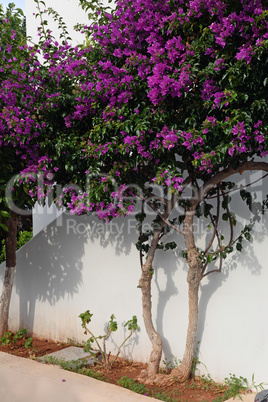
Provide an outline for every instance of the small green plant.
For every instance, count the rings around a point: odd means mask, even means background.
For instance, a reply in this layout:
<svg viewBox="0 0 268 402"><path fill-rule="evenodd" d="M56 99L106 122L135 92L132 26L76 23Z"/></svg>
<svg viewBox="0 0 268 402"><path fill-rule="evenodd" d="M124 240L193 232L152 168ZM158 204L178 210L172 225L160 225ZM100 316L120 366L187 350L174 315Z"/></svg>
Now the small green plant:
<svg viewBox="0 0 268 402"><path fill-rule="evenodd" d="M94 371L94 370L84 367L83 367L77 370L78 375L79 374L82 374L96 379L105 382L111 382L105 376L99 373Z"/></svg>
<svg viewBox="0 0 268 402"><path fill-rule="evenodd" d="M27 329L19 329L13 336L13 340L14 344L17 340L24 338L27 334L28 333Z"/></svg>
<svg viewBox="0 0 268 402"><path fill-rule="evenodd" d="M71 371L78 372L76 371L84 366L84 362L83 359L80 359L67 361L64 359L60 358L60 359L53 356L46 356L42 358L41 361L47 364L50 364L57 365L66 370ZM37 360L40 360L40 358L37 358Z"/></svg>
<svg viewBox="0 0 268 402"><path fill-rule="evenodd" d="M75 372L79 374L83 374L101 381L108 382L110 382L105 376L91 369L84 367L85 361L82 359L67 361L63 359L59 359L52 356L47 356L43 358L42 357L42 361L47 364L52 364L60 366L63 369L69 371ZM40 358L35 358L36 360L40 360Z"/></svg>
<svg viewBox="0 0 268 402"><path fill-rule="evenodd" d="M84 348L85 351L90 351L97 362L97 354L92 347L94 343L96 344L102 359L102 363L106 366L112 366L117 359L123 346L132 335L134 331L138 330L137 317L133 316L131 320L127 321L124 326L130 331L130 334L126 337L122 343L118 348L118 352L112 362L109 361L110 355L106 351L106 340L110 337L111 333L116 331L118 329L118 325L113 314L111 315L110 320L107 325L106 332L105 334L97 337L87 328L87 324L91 322L91 319L93 315L88 309L85 313L80 313L79 317L82 321L82 328L84 328L86 333L90 334L90 338L88 339ZM99 340L102 340L103 344L103 347L101 347Z"/></svg>
<svg viewBox="0 0 268 402"><path fill-rule="evenodd" d="M253 373L251 381L251 385L250 388L252 388L259 392L260 391L264 390L267 385L268 384L261 382L263 383L256 384L255 382L254 375Z"/></svg>
<svg viewBox="0 0 268 402"><path fill-rule="evenodd" d="M119 385L130 390L139 394L144 394L149 395L150 391L145 385L138 382L126 376L123 376L117 381L118 385Z"/></svg>
<svg viewBox="0 0 268 402"><path fill-rule="evenodd" d="M181 362L181 360L176 357L177 356L171 355L171 360L167 360L167 358L165 358L162 362L165 367L162 371L169 373L175 368L179 366ZM193 378L195 377L195 373L198 365L201 364L207 369L205 365L200 361L198 357L199 353L199 347L197 347L195 353L192 363L191 370L191 378ZM201 342L198 342L198 346L199 344Z"/></svg>
<svg viewBox="0 0 268 402"><path fill-rule="evenodd" d="M32 337L29 337L26 341L24 345L27 349L32 347L33 346L32 343Z"/></svg>
<svg viewBox="0 0 268 402"><path fill-rule="evenodd" d="M162 360L162 364L166 367L160 369L160 372L170 373L174 368L178 367L181 362L181 360L176 357L177 356L171 355L171 360L169 360L166 358Z"/></svg>
<svg viewBox="0 0 268 402"><path fill-rule="evenodd" d="M61 364L63 361L63 359L59 359L53 356L46 356L42 358L42 361L47 364L50 364L61 365ZM33 358L39 361L41 359L38 357Z"/></svg>
<svg viewBox="0 0 268 402"><path fill-rule="evenodd" d="M196 370L198 365L202 364L205 368L207 371L207 368L205 364L200 361L198 355L199 357L199 345L200 341L199 343L198 341L194 357L192 362L191 371L191 378L195 378L195 376Z"/></svg>
<svg viewBox="0 0 268 402"><path fill-rule="evenodd" d="M15 344L17 341L26 337L28 333L28 330L26 329L19 329L16 334L12 334L12 332L8 331L5 333L4 334L2 338L0 338L1 345L4 346L10 343ZM26 341L24 346L29 349L32 345L32 339L30 336Z"/></svg>
<svg viewBox="0 0 268 402"><path fill-rule="evenodd" d="M117 382L117 384L134 392L140 394L147 396L150 396L162 401L169 402L178 402L178 398L173 398L165 392L158 391L153 389L151 390L144 385L126 376L122 376Z"/></svg>
<svg viewBox="0 0 268 402"><path fill-rule="evenodd" d="M174 398L170 396L165 392L152 392L152 397L159 400L166 402L178 402L178 399L176 398Z"/></svg>
<svg viewBox="0 0 268 402"><path fill-rule="evenodd" d="M207 390L211 389L211 388L216 386L216 385L215 381L211 378L210 374L206 375L203 375L200 377L199 378L202 385L203 390Z"/></svg>
<svg viewBox="0 0 268 402"><path fill-rule="evenodd" d="M250 385L248 381L245 377L239 376L241 377L237 377L233 374L230 374L230 378L225 378L224 383L224 384L227 388L224 393L222 400L225 400L233 397L234 398L243 394L251 393L253 388L257 391L263 390L264 388L264 383L256 384L254 380L254 373L252 376L252 381Z"/></svg>
<svg viewBox="0 0 268 402"><path fill-rule="evenodd" d="M12 333L10 331L6 331L8 332L4 333L3 337L0 339L2 346L6 346L5 345L10 343L11 341L12 343Z"/></svg>
<svg viewBox="0 0 268 402"><path fill-rule="evenodd" d="M78 347L85 347L86 343L84 342L79 342L70 338L67 338L67 340L66 344L67 344Z"/></svg>
<svg viewBox="0 0 268 402"><path fill-rule="evenodd" d="M189 380L191 381L186 381L185 384L185 388L190 389L197 389L197 384L193 381Z"/></svg>

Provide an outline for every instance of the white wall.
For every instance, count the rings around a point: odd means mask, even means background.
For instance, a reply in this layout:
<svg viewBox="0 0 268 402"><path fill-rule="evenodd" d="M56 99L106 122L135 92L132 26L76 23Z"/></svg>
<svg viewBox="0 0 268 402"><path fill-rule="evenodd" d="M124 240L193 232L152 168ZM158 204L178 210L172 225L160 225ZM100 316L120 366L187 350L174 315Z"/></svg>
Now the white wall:
<svg viewBox="0 0 268 402"><path fill-rule="evenodd" d="M36 336L65 341L69 338L81 341L86 339L77 316L89 308L94 315L92 325L95 334L101 334L111 314L115 314L118 320L120 330L111 338L110 347L120 342L123 336L123 328L120 324L137 314L140 331L125 348L125 356L140 361L147 361L150 351L150 344L143 325L141 303L141 292L137 287L140 274L139 255L135 247L136 236L134 218L120 219L109 224L102 223L93 217L75 217L64 214L57 220L50 224L17 253L18 262L10 312L10 330L25 327ZM267 286L268 280L267 257L267 218L261 222L261 230L257 231L254 243L248 243L245 250L227 261L221 274L212 274L201 284L200 299L200 316L197 340L199 344L200 353L199 358L213 378L222 380L231 373L250 378L254 372L256 382L268 381L267 357L268 353L267 335L268 325L268 297ZM163 358L171 359L171 354L181 359L184 349L188 315L187 298L187 269L177 252L169 254L159 251L155 263L155 274L153 280L153 313L156 327L163 338L164 353ZM200 365L201 372L206 373L204 366ZM0 270L3 279L4 264Z"/></svg>
<svg viewBox="0 0 268 402"><path fill-rule="evenodd" d="M44 206L43 206L39 204L36 202L34 207L32 210L33 233L33 237L35 236L41 231L48 225L56 219L59 218L58 221L58 226L61 220L60 216L62 215L63 211L62 209L58 210L53 202L50 206L46 202Z"/></svg>

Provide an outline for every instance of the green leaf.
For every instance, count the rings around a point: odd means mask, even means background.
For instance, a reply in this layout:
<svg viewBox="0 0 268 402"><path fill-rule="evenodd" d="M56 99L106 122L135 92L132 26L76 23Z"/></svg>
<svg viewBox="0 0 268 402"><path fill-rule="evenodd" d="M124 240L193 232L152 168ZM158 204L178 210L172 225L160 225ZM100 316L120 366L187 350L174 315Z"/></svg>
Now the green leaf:
<svg viewBox="0 0 268 402"><path fill-rule="evenodd" d="M82 326L86 326L84 325L88 323L91 322L91 318L93 315L93 313L92 315L88 309L85 313L81 313L79 316L80 319L81 317L82 322Z"/></svg>
<svg viewBox="0 0 268 402"><path fill-rule="evenodd" d="M4 211L0 211L0 213L3 217L8 218L10 217L10 213L6 211L2 210Z"/></svg>
<svg viewBox="0 0 268 402"><path fill-rule="evenodd" d="M115 332L118 328L117 322L113 321L110 323L110 327L111 331Z"/></svg>
<svg viewBox="0 0 268 402"><path fill-rule="evenodd" d="M212 262L212 258L213 259L211 254L208 254L207 257L207 262L210 263Z"/></svg>
<svg viewBox="0 0 268 402"><path fill-rule="evenodd" d="M181 254L182 258L188 259L187 258L187 252L188 251L185 250L181 251Z"/></svg>
<svg viewBox="0 0 268 402"><path fill-rule="evenodd" d="M127 325L128 329L128 330L132 330L134 331L138 329L137 321L137 317L135 316L133 316L132 319L127 321L124 325L125 328Z"/></svg>
<svg viewBox="0 0 268 402"><path fill-rule="evenodd" d="M251 238L251 234L248 232L245 233L245 238L249 241Z"/></svg>
<svg viewBox="0 0 268 402"><path fill-rule="evenodd" d="M236 245L236 249L241 252L242 250L242 244L241 243L237 243Z"/></svg>
<svg viewBox="0 0 268 402"><path fill-rule="evenodd" d="M28 348L32 347L32 337L29 337L26 341L24 345L26 347L24 348Z"/></svg>
<svg viewBox="0 0 268 402"><path fill-rule="evenodd" d="M228 213L224 213L222 216L222 219L225 221L227 221L229 217Z"/></svg>
<svg viewBox="0 0 268 402"><path fill-rule="evenodd" d="M177 246L178 245L174 242L168 242L170 243L166 243L165 247L164 245L164 250L168 250L170 249L172 250L176 248Z"/></svg>
<svg viewBox="0 0 268 402"><path fill-rule="evenodd" d="M8 229L6 225L2 223L0 223L0 227L5 231L8 232Z"/></svg>
<svg viewBox="0 0 268 402"><path fill-rule="evenodd" d="M226 208L230 202L231 201L231 197L228 195L227 195L222 202L222 208L225 209L226 209Z"/></svg>

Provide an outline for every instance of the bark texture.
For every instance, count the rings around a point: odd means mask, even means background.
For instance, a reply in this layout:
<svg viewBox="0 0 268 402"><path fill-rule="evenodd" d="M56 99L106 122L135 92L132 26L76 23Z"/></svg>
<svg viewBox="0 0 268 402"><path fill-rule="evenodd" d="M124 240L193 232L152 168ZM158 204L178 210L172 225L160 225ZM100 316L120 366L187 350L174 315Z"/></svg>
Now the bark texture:
<svg viewBox="0 0 268 402"><path fill-rule="evenodd" d="M153 237L147 257L146 262L142 266L142 272L141 277L139 283L142 293L142 299L143 317L146 331L150 340L152 344L152 352L151 352L148 364L148 369L146 373L141 374L149 379L153 379L158 372L162 354L162 339L155 329L153 323L152 318L151 285L153 274L153 267L152 265L157 247L158 242L161 235L162 230L165 224L164 220L155 231ZM171 207L166 210L164 216L165 220L170 213Z"/></svg>
<svg viewBox="0 0 268 402"><path fill-rule="evenodd" d="M198 320L199 287L202 276L202 263L195 245L193 229L193 222L194 212L192 208L186 215L184 225L184 232L187 254L187 261L189 268L187 279L188 285L188 303L189 307L187 335L184 355L180 366L172 371L172 375L180 382L184 382L190 377L195 350Z"/></svg>
<svg viewBox="0 0 268 402"><path fill-rule="evenodd" d="M3 285L2 292L0 300L0 337L2 337L4 333L8 331L8 322L10 302L14 281L16 266L16 254L17 236L17 232L18 220L16 216L10 218L7 224L8 230L5 242L6 248L6 266Z"/></svg>
<svg viewBox="0 0 268 402"><path fill-rule="evenodd" d="M152 349L149 360L148 365L148 370L146 374L149 378L153 378L158 372L161 358L162 354L162 341L161 337L157 332L154 327L152 320L152 310L151 293L152 269L152 265L150 261L146 261L146 262L142 267L142 274L139 282L142 292L142 297L143 317L146 331L150 340L152 344Z"/></svg>

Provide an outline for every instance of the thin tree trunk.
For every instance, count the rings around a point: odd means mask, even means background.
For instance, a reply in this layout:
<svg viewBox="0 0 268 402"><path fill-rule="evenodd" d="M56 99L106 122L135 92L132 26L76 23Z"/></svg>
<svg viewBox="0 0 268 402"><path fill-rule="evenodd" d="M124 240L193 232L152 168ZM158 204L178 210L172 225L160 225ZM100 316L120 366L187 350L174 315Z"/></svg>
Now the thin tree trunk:
<svg viewBox="0 0 268 402"><path fill-rule="evenodd" d="M14 281L16 266L16 256L17 234L17 230L18 220L16 216L10 218L7 223L8 231L5 242L6 248L6 266L4 279L1 298L0 299L0 336L2 337L4 333L8 331L8 324L9 310L12 291Z"/></svg>
<svg viewBox="0 0 268 402"><path fill-rule="evenodd" d="M189 268L187 277L188 287L188 303L189 307L187 335L184 355L180 366L172 371L172 375L175 376L178 381L183 382L190 378L195 349L198 321L198 307L199 299L198 295L200 282L202 277L202 263L195 245L193 230L193 222L194 212L193 210L189 210L186 215L184 225L184 231L187 254L187 261Z"/></svg>
<svg viewBox="0 0 268 402"><path fill-rule="evenodd" d="M188 277L187 275L188 287L188 303L189 307L188 324L186 343L185 350L182 361L179 367L174 369L172 373L178 381L183 382L190 378L192 366L195 350L197 330L198 322L198 305L199 299L198 295L200 282L201 278L201 269L200 265L201 261L199 262L197 261L194 266L189 266Z"/></svg>
<svg viewBox="0 0 268 402"><path fill-rule="evenodd" d="M142 373L141 377L146 377L150 380L154 379L159 370L159 367L162 355L162 339L158 332L155 330L152 319L151 285L153 274L153 260L162 231L165 225L165 221L170 215L177 200L176 196L173 194L171 200L165 200L165 212L161 215L162 220L159 224L158 228L155 228L152 241L147 256L146 262L142 266L142 274L139 283L142 293L142 297L143 317L146 331L152 344L152 350L150 356L146 373ZM154 207L153 209L155 213Z"/></svg>
<svg viewBox="0 0 268 402"><path fill-rule="evenodd" d="M142 292L142 297L143 317L146 331L150 340L152 344L152 352L151 352L148 364L148 369L146 375L149 378L153 378L158 372L161 358L162 354L162 341L161 337L157 332L154 327L152 320L152 313L151 292L152 270L152 266L151 262L147 260L145 264L142 267L142 274L139 282Z"/></svg>

